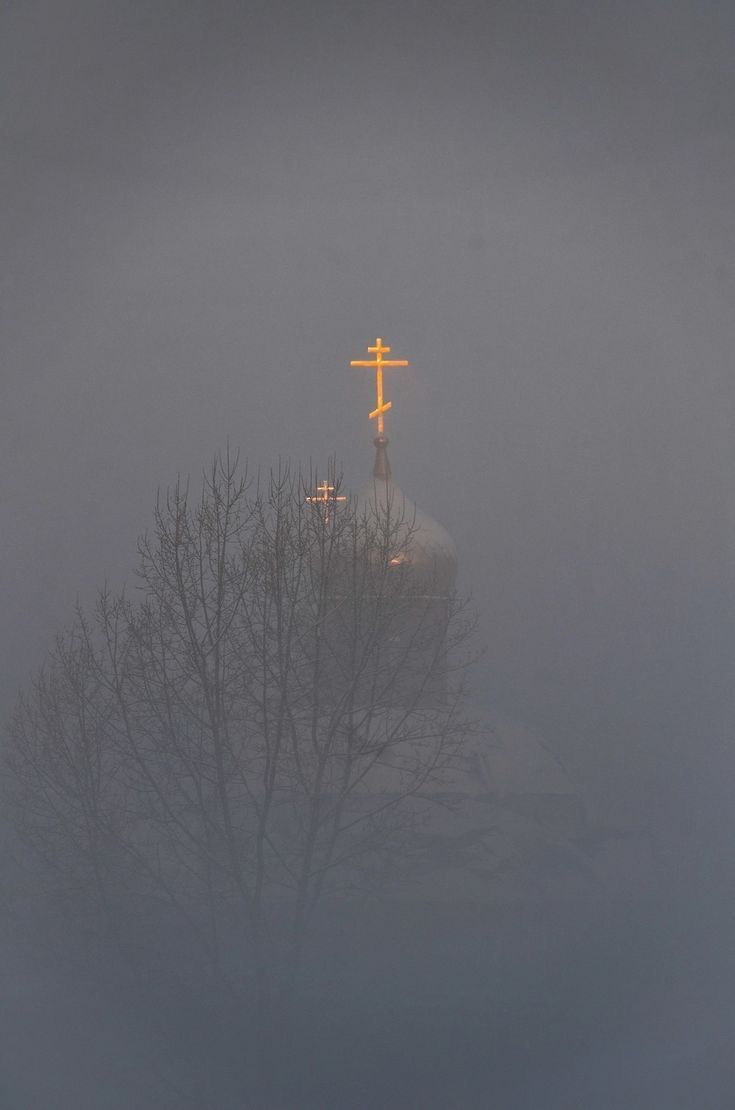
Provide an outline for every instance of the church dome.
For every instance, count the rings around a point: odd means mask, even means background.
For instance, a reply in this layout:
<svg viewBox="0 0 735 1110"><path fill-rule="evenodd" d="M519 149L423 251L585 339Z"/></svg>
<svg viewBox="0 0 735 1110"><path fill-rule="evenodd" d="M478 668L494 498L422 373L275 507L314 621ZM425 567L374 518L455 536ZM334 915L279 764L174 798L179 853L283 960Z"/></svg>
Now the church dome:
<svg viewBox="0 0 735 1110"><path fill-rule="evenodd" d="M393 480L387 454L388 438L378 435L374 441L376 452L372 479L357 495L358 510L383 520L389 516L397 525L397 551L395 557L396 565L407 564L414 569L430 575L447 590L452 589L457 569L457 556L454 542L445 528L416 505Z"/></svg>

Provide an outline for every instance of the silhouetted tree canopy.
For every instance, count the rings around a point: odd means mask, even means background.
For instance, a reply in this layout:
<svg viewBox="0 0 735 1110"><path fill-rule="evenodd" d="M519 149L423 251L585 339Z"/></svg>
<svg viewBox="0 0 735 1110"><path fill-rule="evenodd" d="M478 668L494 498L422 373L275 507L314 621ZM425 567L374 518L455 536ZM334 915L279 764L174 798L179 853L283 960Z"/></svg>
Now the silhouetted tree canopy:
<svg viewBox="0 0 735 1110"><path fill-rule="evenodd" d="M267 975L277 934L286 978L295 971L312 912L322 898L401 879L411 869L419 826L468 729L462 708L471 621L454 595L438 588L429 569L411 567L412 524L395 505L380 513L350 501L331 507L307 502L303 476L288 466L265 482L248 481L235 459L216 460L197 498L180 483L156 506L154 530L139 545L138 589L116 595L103 589L91 614L80 611L17 706L6 749L10 799L17 828L41 862L43 874L55 891L120 937L171 914L221 975L230 974L232 947L252 970L264 1000L272 990Z"/></svg>

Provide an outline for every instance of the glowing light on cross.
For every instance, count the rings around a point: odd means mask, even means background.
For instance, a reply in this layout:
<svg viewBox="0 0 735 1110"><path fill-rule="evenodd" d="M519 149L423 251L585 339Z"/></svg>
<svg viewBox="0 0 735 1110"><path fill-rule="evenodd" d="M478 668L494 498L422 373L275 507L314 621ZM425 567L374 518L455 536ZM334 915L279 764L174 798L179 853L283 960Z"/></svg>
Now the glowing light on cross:
<svg viewBox="0 0 735 1110"><path fill-rule="evenodd" d="M377 434L382 437L384 433L384 414L393 406L391 401L384 401L383 386L383 370L387 367L408 367L408 360L386 360L382 356L391 352L391 348L383 345L381 338L377 338L374 346L368 346L368 352L375 355L374 360L352 360L350 366L374 368L376 372L376 389L377 403L376 407L369 415L370 419L377 418Z"/></svg>
<svg viewBox="0 0 735 1110"><path fill-rule="evenodd" d="M316 494L306 496L307 503L317 503L322 505L322 518L325 525L329 523L330 506L334 505L338 502L346 501L347 497L343 495L337 495L335 486L330 484L324 479L316 488Z"/></svg>

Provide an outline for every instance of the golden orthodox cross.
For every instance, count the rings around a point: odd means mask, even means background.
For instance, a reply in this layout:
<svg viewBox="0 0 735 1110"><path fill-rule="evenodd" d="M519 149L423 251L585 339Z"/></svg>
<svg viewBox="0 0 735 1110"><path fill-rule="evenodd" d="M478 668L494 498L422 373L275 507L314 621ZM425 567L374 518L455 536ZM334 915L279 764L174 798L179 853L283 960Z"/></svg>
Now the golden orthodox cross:
<svg viewBox="0 0 735 1110"><path fill-rule="evenodd" d="M350 366L376 368L376 385L377 403L376 407L369 415L370 420L377 417L377 433L381 438L384 434L384 415L392 406L392 401L385 402L383 392L383 368L388 367L408 367L408 360L385 360L383 355L391 352L391 348L383 345L381 338L377 338L374 346L368 346L368 352L375 354L375 358L371 360L352 360Z"/></svg>
<svg viewBox="0 0 735 1110"><path fill-rule="evenodd" d="M329 521L329 514L330 506L338 502L347 500L346 496L336 494L336 487L324 480L316 488L316 493L306 497L306 501L310 503L320 503L322 506L322 516L325 526Z"/></svg>

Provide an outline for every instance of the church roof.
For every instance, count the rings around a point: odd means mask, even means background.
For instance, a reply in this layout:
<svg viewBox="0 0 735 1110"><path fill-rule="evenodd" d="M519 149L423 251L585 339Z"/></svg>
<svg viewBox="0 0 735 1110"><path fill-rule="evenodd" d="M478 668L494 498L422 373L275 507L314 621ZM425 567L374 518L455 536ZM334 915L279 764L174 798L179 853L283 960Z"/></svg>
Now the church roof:
<svg viewBox="0 0 735 1110"><path fill-rule="evenodd" d="M450 589L457 570L456 548L448 532L435 520L416 506L393 481L387 453L388 440L384 433L384 416L392 407L392 401L384 399L384 370L388 368L405 367L409 365L406 359L385 359L392 352L380 337L368 347L368 354L375 357L351 361L352 366L374 369L376 374L376 406L368 415L377 422L377 435L374 440L376 452L372 479L357 495L358 511L363 510L368 514L373 513L380 519L388 518L398 526L397 553L391 563L407 563L437 576Z"/></svg>

